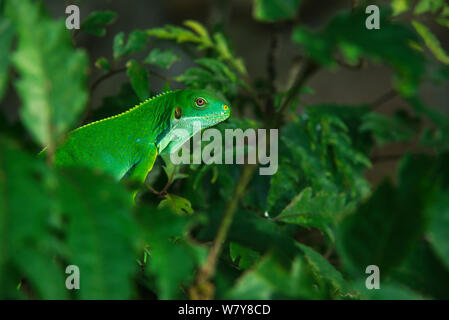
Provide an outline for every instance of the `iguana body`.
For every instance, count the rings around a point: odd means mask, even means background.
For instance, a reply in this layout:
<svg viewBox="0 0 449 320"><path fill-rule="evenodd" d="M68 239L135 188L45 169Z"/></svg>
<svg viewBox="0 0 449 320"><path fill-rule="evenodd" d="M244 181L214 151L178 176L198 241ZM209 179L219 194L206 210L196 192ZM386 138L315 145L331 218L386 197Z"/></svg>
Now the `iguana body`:
<svg viewBox="0 0 449 320"><path fill-rule="evenodd" d="M214 95L209 92L201 90L178 90L168 92L147 100L124 113L86 125L71 132L67 140L55 152L55 165L60 167L75 166L81 166L100 169L112 175L118 180L126 176L136 181L143 182L147 174L151 169L158 154L170 153L175 151L195 133L193 123L198 120L203 128L209 127L229 118L230 111L227 105ZM177 129L184 129L185 133L180 135Z"/></svg>

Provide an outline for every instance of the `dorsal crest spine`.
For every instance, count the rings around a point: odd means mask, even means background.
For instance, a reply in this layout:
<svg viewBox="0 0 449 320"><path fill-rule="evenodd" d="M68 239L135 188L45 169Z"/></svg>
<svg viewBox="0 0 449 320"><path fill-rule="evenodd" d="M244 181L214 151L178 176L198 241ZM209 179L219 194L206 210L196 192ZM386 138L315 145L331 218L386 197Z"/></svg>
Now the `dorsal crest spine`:
<svg viewBox="0 0 449 320"><path fill-rule="evenodd" d="M96 121L89 123L74 130L72 132L78 131L79 130L90 126L96 124L119 117L120 117L133 111L146 104L156 100L161 97L179 90L168 90L170 91L165 91L147 99L136 105L128 110L116 115L109 117Z"/></svg>

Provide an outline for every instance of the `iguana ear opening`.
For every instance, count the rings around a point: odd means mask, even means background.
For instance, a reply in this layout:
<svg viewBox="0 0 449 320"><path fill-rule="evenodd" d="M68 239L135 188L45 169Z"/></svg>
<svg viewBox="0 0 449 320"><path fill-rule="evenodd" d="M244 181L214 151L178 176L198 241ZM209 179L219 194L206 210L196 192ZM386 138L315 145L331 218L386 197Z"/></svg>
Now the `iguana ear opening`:
<svg viewBox="0 0 449 320"><path fill-rule="evenodd" d="M174 115L176 119L180 119L182 115L182 111L181 108L177 107L175 107L175 110Z"/></svg>

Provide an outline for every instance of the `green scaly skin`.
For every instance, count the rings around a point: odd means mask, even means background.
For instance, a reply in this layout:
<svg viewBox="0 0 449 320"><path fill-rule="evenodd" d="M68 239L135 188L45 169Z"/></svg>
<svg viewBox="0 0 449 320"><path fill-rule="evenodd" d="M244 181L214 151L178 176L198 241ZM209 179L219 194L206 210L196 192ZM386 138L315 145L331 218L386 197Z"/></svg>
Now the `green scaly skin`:
<svg viewBox="0 0 449 320"><path fill-rule="evenodd" d="M193 125L193 121L200 121L202 129L212 126L230 117L230 109L226 104L210 92L202 90L177 90L167 92L145 101L133 108L121 114L92 123L72 131L65 142L56 150L54 160L57 167L81 166L102 170L119 180L126 176L135 181L142 183L152 168L158 154L167 154L177 151L181 145L196 133ZM179 131L174 130L180 128L187 130L186 134L179 135ZM198 103L205 103L199 107Z"/></svg>

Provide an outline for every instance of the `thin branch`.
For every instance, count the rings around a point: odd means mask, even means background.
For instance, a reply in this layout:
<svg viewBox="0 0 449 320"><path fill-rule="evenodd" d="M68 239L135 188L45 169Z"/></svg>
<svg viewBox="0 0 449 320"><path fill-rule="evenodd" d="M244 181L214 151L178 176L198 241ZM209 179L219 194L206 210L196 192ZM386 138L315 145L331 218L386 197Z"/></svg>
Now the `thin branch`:
<svg viewBox="0 0 449 320"><path fill-rule="evenodd" d="M286 97L284 99L276 116L275 121L275 126L278 126L282 121L283 114L290 105L290 104L298 95L305 82L319 69L319 66L313 61L309 59L306 59L301 70L298 74L292 86L287 93Z"/></svg>
<svg viewBox="0 0 449 320"><path fill-rule="evenodd" d="M236 211L240 197L242 196L254 173L258 165L250 164L245 164L230 199L227 203L223 214L223 218L220 225L216 236L209 252L206 263L201 268L198 273L195 283L195 285L190 288L190 299L212 299L214 295L214 289L209 280L214 276L218 258L221 252Z"/></svg>
<svg viewBox="0 0 449 320"><path fill-rule="evenodd" d="M90 88L90 92L91 94L95 91L99 84L103 82L105 80L119 73L125 72L127 69L126 67L122 67L122 68L115 69L111 69L111 70L104 74L94 81Z"/></svg>
<svg viewBox="0 0 449 320"><path fill-rule="evenodd" d="M386 103L396 97L398 94L394 89L390 89L390 90L379 97L370 104L372 107L372 111L376 110L385 103Z"/></svg>

